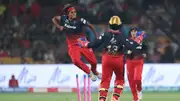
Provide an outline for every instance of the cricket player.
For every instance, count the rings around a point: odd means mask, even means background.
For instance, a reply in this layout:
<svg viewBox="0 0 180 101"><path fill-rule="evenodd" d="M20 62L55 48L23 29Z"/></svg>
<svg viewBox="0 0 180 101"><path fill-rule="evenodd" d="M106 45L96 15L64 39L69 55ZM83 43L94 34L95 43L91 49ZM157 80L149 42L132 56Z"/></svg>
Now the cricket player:
<svg viewBox="0 0 180 101"><path fill-rule="evenodd" d="M104 49L102 59L102 78L99 91L99 101L106 101L111 79L113 73L115 73L116 78L115 79L113 96L111 101L119 101L119 98L124 86L124 60L123 62L124 53L123 49L124 45L129 49L134 49L133 47L139 46L137 45L139 44L135 41L131 42L127 39L126 38L120 30L122 25L121 19L117 16L112 16L109 21L109 30L106 32L102 34L101 34L99 38L93 42L82 41L81 39L78 40L84 48L96 48L102 44L104 47Z"/></svg>
<svg viewBox="0 0 180 101"><path fill-rule="evenodd" d="M142 98L142 74L144 61L144 57L146 57L146 53L147 47L144 41L144 39L146 36L144 32L145 31L137 31L137 28L133 27L130 31L129 39L133 40L137 38L138 37L140 36L138 35L143 35L143 40L140 41L142 42L140 42L138 47L136 47L136 49L134 51L130 52L129 53L126 57L127 71L128 78L130 89L131 87L131 91L133 96L133 100L136 101L140 101Z"/></svg>
<svg viewBox="0 0 180 101"><path fill-rule="evenodd" d="M72 5L68 4L63 8L63 13L64 11L65 15L59 16L55 16L52 20L52 21L55 25L61 32L66 34L66 39L68 46L68 51L69 55L71 58L73 63L87 74L90 74L91 78L92 81L96 81L97 77L100 78L101 78L101 74L96 70L97 62L96 58L92 50L92 49L83 48L82 49L78 43L77 39L82 38L80 39L87 40L86 37L86 36L83 32L83 28L85 27L89 27L94 33L95 35L96 33L93 27L92 26L86 19L82 18L78 19L76 15L76 9ZM90 64L91 65L91 69L89 69L89 68L86 64L81 61L81 56L84 56Z"/></svg>

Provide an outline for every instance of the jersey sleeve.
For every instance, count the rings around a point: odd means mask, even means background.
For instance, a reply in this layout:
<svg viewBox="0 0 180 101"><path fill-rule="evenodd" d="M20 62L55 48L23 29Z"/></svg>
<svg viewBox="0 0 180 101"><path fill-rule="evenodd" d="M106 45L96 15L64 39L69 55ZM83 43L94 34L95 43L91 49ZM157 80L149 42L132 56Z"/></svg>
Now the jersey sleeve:
<svg viewBox="0 0 180 101"><path fill-rule="evenodd" d="M89 43L88 46L88 48L96 48L102 44L106 39L105 33L102 33L99 37L98 39L94 40L94 41Z"/></svg>
<svg viewBox="0 0 180 101"><path fill-rule="evenodd" d="M63 26L65 21L67 18L67 16L66 15L62 15L60 21L60 25Z"/></svg>
<svg viewBox="0 0 180 101"><path fill-rule="evenodd" d="M120 39L121 41L125 47L129 50L135 50L136 47L140 45L134 41L130 41L127 37L126 39L126 36L122 34L118 37L119 41Z"/></svg>
<svg viewBox="0 0 180 101"><path fill-rule="evenodd" d="M83 26L87 25L89 23L86 19L82 18L80 18L80 24Z"/></svg>

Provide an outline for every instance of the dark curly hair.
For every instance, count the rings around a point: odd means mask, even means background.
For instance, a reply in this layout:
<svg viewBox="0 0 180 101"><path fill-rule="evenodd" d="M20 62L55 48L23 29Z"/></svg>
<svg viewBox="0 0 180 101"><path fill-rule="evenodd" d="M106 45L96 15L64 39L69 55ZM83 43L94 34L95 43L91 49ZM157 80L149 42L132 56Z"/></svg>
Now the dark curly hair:
<svg viewBox="0 0 180 101"><path fill-rule="evenodd" d="M130 31L129 29L128 37L131 37L131 31L136 30L134 31L138 31L138 28L136 27L131 27Z"/></svg>
<svg viewBox="0 0 180 101"><path fill-rule="evenodd" d="M62 10L63 13L68 14L69 13L68 10L69 8L74 7L74 6L70 4L66 4Z"/></svg>

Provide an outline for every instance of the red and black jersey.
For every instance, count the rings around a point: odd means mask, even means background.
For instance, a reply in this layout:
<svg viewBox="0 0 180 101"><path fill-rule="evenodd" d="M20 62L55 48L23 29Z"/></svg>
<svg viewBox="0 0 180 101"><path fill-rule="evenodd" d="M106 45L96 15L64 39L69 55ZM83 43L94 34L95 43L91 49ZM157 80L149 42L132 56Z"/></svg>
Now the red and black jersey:
<svg viewBox="0 0 180 101"><path fill-rule="evenodd" d="M77 40L79 38L85 37L84 38L87 36L83 33L83 27L87 25L88 24L87 20L86 20L83 18L71 20L68 19L68 16L64 15L62 17L61 15L60 25L64 27L63 33L67 34L66 35L66 38L68 45L76 45L78 43Z"/></svg>
<svg viewBox="0 0 180 101"><path fill-rule="evenodd" d="M147 52L147 45L145 40L144 40L131 52L133 53L129 54L126 55L127 59L139 59L144 58L143 55L144 54L148 53ZM133 39L131 38L128 39L131 41L133 41ZM128 50L127 48L126 51Z"/></svg>
<svg viewBox="0 0 180 101"><path fill-rule="evenodd" d="M117 33L115 34L111 32L106 32L102 34L101 34L99 38L93 42L92 42L88 44L88 48L96 48L102 44L103 44L104 48L105 51L113 53L114 51L114 53L117 52L122 52L123 54L124 50L124 47L127 47L127 49L134 50L138 45L139 44L134 41L131 41L130 43L129 39L127 39L123 33Z"/></svg>

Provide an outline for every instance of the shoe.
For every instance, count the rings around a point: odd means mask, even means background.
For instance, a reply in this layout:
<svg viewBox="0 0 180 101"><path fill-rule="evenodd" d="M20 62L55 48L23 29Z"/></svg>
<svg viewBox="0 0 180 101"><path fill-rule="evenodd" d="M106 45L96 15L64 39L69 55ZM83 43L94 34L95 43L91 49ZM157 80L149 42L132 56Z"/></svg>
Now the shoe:
<svg viewBox="0 0 180 101"><path fill-rule="evenodd" d="M90 77L93 82L97 80L96 74L95 76L94 74L91 70L90 75Z"/></svg>
<svg viewBox="0 0 180 101"><path fill-rule="evenodd" d="M112 97L111 101L120 101L118 100L113 97Z"/></svg>
<svg viewBox="0 0 180 101"><path fill-rule="evenodd" d="M97 101L106 101L106 99L105 98L101 98Z"/></svg>
<svg viewBox="0 0 180 101"><path fill-rule="evenodd" d="M142 91L138 92L140 91L137 92L138 96L138 99L141 100L142 100Z"/></svg>
<svg viewBox="0 0 180 101"><path fill-rule="evenodd" d="M106 101L104 99L100 99L99 101Z"/></svg>
<svg viewBox="0 0 180 101"><path fill-rule="evenodd" d="M102 79L102 73L100 73L96 71L97 72L93 72L93 74L97 76L98 79Z"/></svg>
<svg viewBox="0 0 180 101"><path fill-rule="evenodd" d="M102 79L102 73L97 73L96 75L98 79Z"/></svg>

